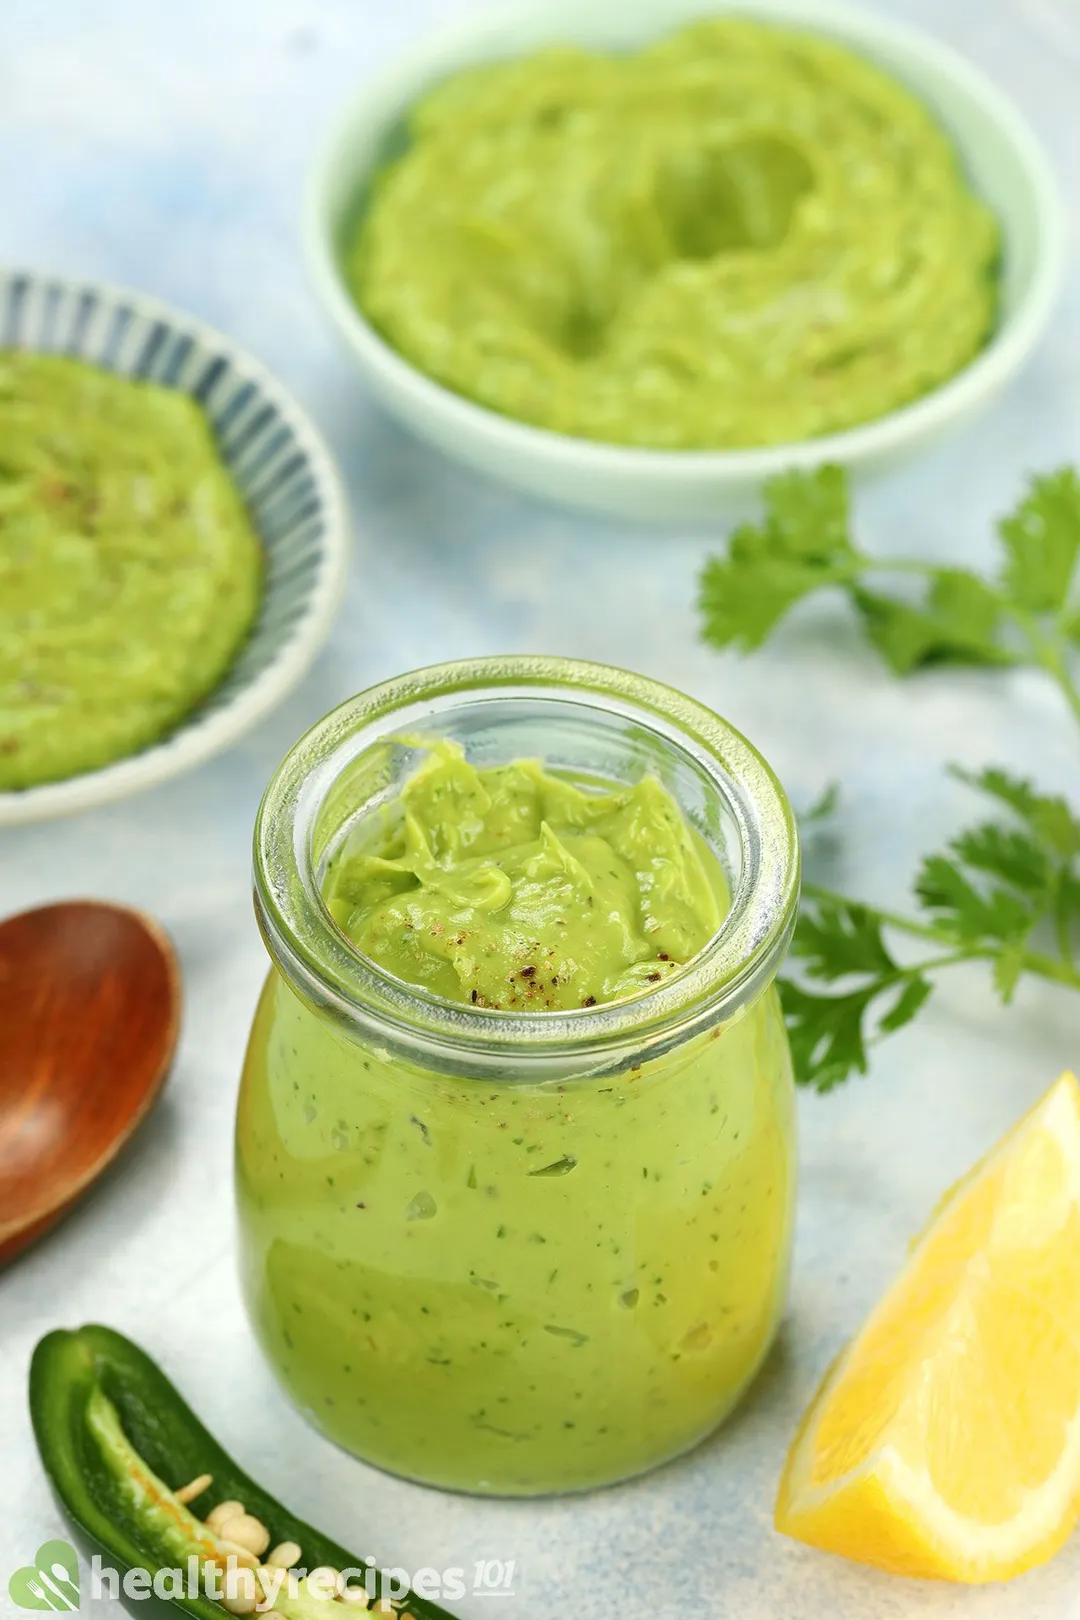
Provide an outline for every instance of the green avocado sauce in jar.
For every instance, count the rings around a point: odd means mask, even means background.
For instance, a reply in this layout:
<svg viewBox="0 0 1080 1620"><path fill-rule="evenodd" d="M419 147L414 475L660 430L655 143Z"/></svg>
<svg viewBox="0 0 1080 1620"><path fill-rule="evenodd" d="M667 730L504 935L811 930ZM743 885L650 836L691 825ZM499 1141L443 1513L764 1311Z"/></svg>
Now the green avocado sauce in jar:
<svg viewBox="0 0 1080 1620"><path fill-rule="evenodd" d="M658 684L602 666L510 657L421 671L356 698L318 724L280 766L261 808L255 843L256 907L273 962L249 1042L237 1117L237 1185L245 1298L261 1344L288 1393L322 1430L364 1460L440 1487L518 1495L589 1488L637 1473L696 1443L730 1411L765 1356L785 1304L796 1172L789 1049L772 983L793 926L798 884L798 844L787 800L759 755L712 712Z"/></svg>
<svg viewBox="0 0 1080 1620"><path fill-rule="evenodd" d="M633 53L605 54L561 45L466 68L435 87L409 111L406 147L381 170L341 243L342 269L359 309L394 350L442 385L498 413L566 435L647 449L716 449L798 442L869 422L936 389L973 359L992 334L999 298L997 221L970 186L950 136L919 98L874 62L827 36L732 15L698 21Z"/></svg>

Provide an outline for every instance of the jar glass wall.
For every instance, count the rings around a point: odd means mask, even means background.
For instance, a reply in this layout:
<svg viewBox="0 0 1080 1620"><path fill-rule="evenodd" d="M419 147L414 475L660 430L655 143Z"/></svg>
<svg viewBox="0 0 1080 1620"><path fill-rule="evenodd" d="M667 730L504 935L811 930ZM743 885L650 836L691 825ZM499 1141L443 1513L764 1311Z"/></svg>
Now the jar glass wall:
<svg viewBox="0 0 1080 1620"><path fill-rule="evenodd" d="M797 836L784 795L759 755L717 716L666 688L620 671L554 659L493 659L423 671L364 694L327 717L288 756L268 789L255 834L256 903L273 966L261 999L247 1054L238 1114L237 1179L245 1298L261 1344L288 1393L326 1434L371 1463L439 1486L510 1495L587 1488L639 1472L695 1443L728 1413L762 1361L784 1306L795 1181L793 1097L788 1047L773 985L793 924L798 884ZM478 766L529 757L585 788L658 777L727 874L732 905L718 933L684 971L628 1001L564 1012L510 1013L450 1003L379 970L335 926L321 898L326 867L359 819L392 802L423 755L423 737L457 740Z"/></svg>

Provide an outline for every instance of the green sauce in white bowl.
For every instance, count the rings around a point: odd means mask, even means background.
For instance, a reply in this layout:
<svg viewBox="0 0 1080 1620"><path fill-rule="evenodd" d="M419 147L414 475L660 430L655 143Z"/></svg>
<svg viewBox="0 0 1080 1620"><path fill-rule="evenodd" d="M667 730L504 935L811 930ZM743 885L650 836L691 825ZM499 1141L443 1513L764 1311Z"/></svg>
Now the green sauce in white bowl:
<svg viewBox="0 0 1080 1620"><path fill-rule="evenodd" d="M888 469L941 441L989 404L1031 354L1050 316L1063 268L1064 223L1056 181L1034 135L1009 100L966 59L926 33L844 0L640 0L633 7L620 0L523 0L513 7L492 6L425 35L382 75L361 87L340 118L313 176L306 213L307 246L317 289L367 384L389 411L448 456L536 496L641 522L711 519L737 514L765 480L783 471L837 462L863 474ZM499 368L502 400L479 399L473 370L462 392L438 366L426 371L357 300L354 255L359 221L370 214L408 148L410 117L428 103L440 117L440 88L555 50L566 56L633 61L677 38L680 30L732 14L830 45L856 58L897 96L922 108L925 122L955 155L966 192L989 210L999 228L992 323L952 350L933 322L911 331L912 343L941 368L937 382L903 341L891 398L867 370L865 388L828 371L816 395L801 397L792 431L815 435L750 443L766 379L735 368L741 443L722 439L732 426L732 398L717 403L711 449L692 406L661 422L653 406L608 404L631 413L638 437L609 433L601 411L592 420L607 436L586 437L564 414L582 405L577 373L585 374L594 406L597 373L648 340L646 310L632 299L602 301L601 359L560 357L539 323L513 322L526 357L514 374L527 410L513 401L505 368ZM652 313L670 292L671 268L645 278L642 294ZM859 405L879 413L854 425L838 425L837 405ZM579 302L568 334L587 350L591 335ZM456 364L468 334L452 332L438 365ZM673 268L700 282L707 266L691 257ZM671 389L670 380L643 369L644 388ZM543 244L541 266L557 258L562 238ZM469 326L479 289L461 306L460 327ZM504 318L491 334L497 351L507 338ZM576 384L568 392L549 383L562 374ZM451 191L461 182L453 165L446 179ZM606 286L604 266L597 261L595 285ZM740 253L721 255L728 275ZM685 359L684 323L674 357ZM705 361L691 353L692 377Z"/></svg>
<svg viewBox="0 0 1080 1620"><path fill-rule="evenodd" d="M732 16L703 20L627 55L554 47L461 71L430 92L409 114L409 149L383 172L346 253L346 275L367 318L403 356L445 386L506 415L572 436L651 448L701 449L779 444L836 432L876 418L929 392L968 363L989 337L997 309L998 227L970 186L952 141L922 100L865 57L825 37Z"/></svg>

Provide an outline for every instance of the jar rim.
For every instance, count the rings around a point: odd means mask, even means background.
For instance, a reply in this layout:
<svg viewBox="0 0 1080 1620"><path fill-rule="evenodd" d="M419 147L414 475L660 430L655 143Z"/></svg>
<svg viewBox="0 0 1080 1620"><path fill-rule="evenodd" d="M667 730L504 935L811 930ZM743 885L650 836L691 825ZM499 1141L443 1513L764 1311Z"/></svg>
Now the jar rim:
<svg viewBox="0 0 1080 1620"><path fill-rule="evenodd" d="M432 665L382 683L346 701L315 724L289 751L269 783L258 812L254 838L255 910L270 954L298 994L384 1047L393 1047L439 1069L521 1076L561 1061L607 1064L642 1046L672 1045L700 1029L729 1021L772 981L789 944L798 901L801 854L794 816L778 779L753 745L705 705L660 682L613 666L553 656L502 655ZM376 743L421 728L425 708L456 697L474 700L555 697L628 720L682 750L723 796L738 831L742 866L727 915L715 935L681 972L630 998L593 1007L520 1013L455 1003L394 976L362 953L333 923L321 894L310 850L315 819L345 767Z"/></svg>

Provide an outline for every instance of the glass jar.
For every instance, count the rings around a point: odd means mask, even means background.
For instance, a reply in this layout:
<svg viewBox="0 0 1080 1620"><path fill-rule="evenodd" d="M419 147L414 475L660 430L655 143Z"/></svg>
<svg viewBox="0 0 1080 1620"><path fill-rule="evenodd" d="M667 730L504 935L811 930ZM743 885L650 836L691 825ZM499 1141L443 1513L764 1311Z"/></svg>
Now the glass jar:
<svg viewBox="0 0 1080 1620"><path fill-rule="evenodd" d="M238 1103L237 1178L244 1294L259 1341L289 1395L324 1433L366 1461L420 1481L474 1492L519 1495L594 1487L638 1473L695 1444L730 1411L762 1362L784 1307L796 1181L791 1057L773 983L790 938L798 895L798 837L783 790L754 748L709 710L666 687L620 670L556 658L490 658L423 670L359 695L318 723L285 759L267 790L255 831L255 905L273 964L256 1014ZM336 928L321 898L325 867L359 818L390 804L424 755L419 734L454 739L480 767L529 756L581 786L628 784L654 773L725 868L732 900L721 929L683 972L620 1004L523 1014L453 1004L380 970Z"/></svg>

